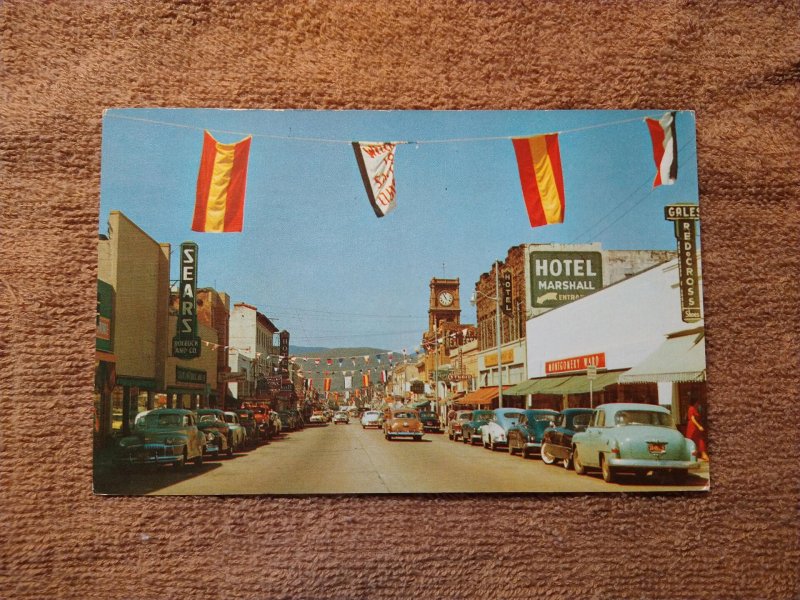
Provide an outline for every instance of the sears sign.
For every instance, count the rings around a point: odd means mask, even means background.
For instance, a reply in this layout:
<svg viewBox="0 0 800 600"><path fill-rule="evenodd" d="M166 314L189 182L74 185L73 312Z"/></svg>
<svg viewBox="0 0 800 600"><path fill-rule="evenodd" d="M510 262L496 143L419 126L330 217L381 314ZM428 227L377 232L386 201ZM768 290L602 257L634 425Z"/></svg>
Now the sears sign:
<svg viewBox="0 0 800 600"><path fill-rule="evenodd" d="M530 253L531 307L536 309L557 307L596 292L603 287L602 260L601 252L586 251L582 252L534 251Z"/></svg>

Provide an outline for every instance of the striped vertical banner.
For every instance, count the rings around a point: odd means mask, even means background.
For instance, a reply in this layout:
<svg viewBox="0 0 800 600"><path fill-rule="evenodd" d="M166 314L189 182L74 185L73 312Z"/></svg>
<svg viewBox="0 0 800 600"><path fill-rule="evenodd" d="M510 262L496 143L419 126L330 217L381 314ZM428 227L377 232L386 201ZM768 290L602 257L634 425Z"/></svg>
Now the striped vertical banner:
<svg viewBox="0 0 800 600"><path fill-rule="evenodd" d="M204 141L197 181L196 200L192 230L202 232L241 232L242 230L247 170L251 136L233 144L222 144L217 142L207 130L204 134Z"/></svg>
<svg viewBox="0 0 800 600"><path fill-rule="evenodd" d="M675 126L675 112L665 113L660 120L649 118L645 119L651 138L656 169L656 174L653 184L654 188L661 185L671 185L677 180L677 144Z"/></svg>
<svg viewBox="0 0 800 600"><path fill-rule="evenodd" d="M563 179L558 138L558 134L549 134L527 138L516 138L512 140L516 156L524 199L531 227L535 227L564 222L565 203Z"/></svg>

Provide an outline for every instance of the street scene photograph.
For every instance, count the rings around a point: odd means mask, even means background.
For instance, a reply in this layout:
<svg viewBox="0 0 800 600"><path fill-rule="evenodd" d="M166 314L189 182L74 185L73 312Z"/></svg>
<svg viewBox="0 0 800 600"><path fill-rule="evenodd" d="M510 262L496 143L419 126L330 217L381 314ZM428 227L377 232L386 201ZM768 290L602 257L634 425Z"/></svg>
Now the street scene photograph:
<svg viewBox="0 0 800 600"><path fill-rule="evenodd" d="M94 493L106 495L312 495L317 494L706 492L711 488L695 114L667 108L650 110L448 111L109 109L103 115L98 256L93 440Z"/></svg>

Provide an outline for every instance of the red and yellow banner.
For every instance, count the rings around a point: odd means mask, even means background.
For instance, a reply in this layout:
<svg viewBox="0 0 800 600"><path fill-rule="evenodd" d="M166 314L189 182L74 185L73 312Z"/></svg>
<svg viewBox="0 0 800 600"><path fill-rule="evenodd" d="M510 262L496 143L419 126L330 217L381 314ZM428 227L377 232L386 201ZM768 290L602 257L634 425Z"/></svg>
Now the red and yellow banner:
<svg viewBox="0 0 800 600"><path fill-rule="evenodd" d="M204 135L204 141L197 182L196 202L192 230L203 232L241 232L242 228L247 170L251 136L233 144L223 144L218 142L206 131Z"/></svg>
<svg viewBox="0 0 800 600"><path fill-rule="evenodd" d="M565 209L564 189L558 137L558 133L527 138L516 138L512 140L516 155L523 194L531 226L534 227L563 222Z"/></svg>

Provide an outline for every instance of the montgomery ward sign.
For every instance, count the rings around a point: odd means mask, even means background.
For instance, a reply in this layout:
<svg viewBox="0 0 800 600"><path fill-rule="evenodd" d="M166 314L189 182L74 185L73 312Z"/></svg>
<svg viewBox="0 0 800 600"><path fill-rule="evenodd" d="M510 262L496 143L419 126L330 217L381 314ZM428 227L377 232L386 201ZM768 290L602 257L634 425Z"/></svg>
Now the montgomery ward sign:
<svg viewBox="0 0 800 600"><path fill-rule="evenodd" d="M593 366L596 368L605 368L605 353L596 353L594 354L586 355L545 362L545 374L549 375L553 374L580 371L586 371L588 367Z"/></svg>
<svg viewBox="0 0 800 600"><path fill-rule="evenodd" d="M699 205L665 205L665 219L674 222L678 251L681 306L682 318L684 322L691 323L699 321L702 317L701 312L699 276L697 263L696 240L696 222L700 219Z"/></svg>
<svg viewBox="0 0 800 600"><path fill-rule="evenodd" d="M184 359L199 358L201 351L200 339L197 335L196 289L197 275L197 263L198 249L196 244L191 242L184 242L180 248L180 277L179 302L176 335L173 339L173 356Z"/></svg>
<svg viewBox="0 0 800 600"><path fill-rule="evenodd" d="M583 252L535 251L530 253L531 308L553 308L578 299L598 291L603 287L602 256L600 252L587 251Z"/></svg>

